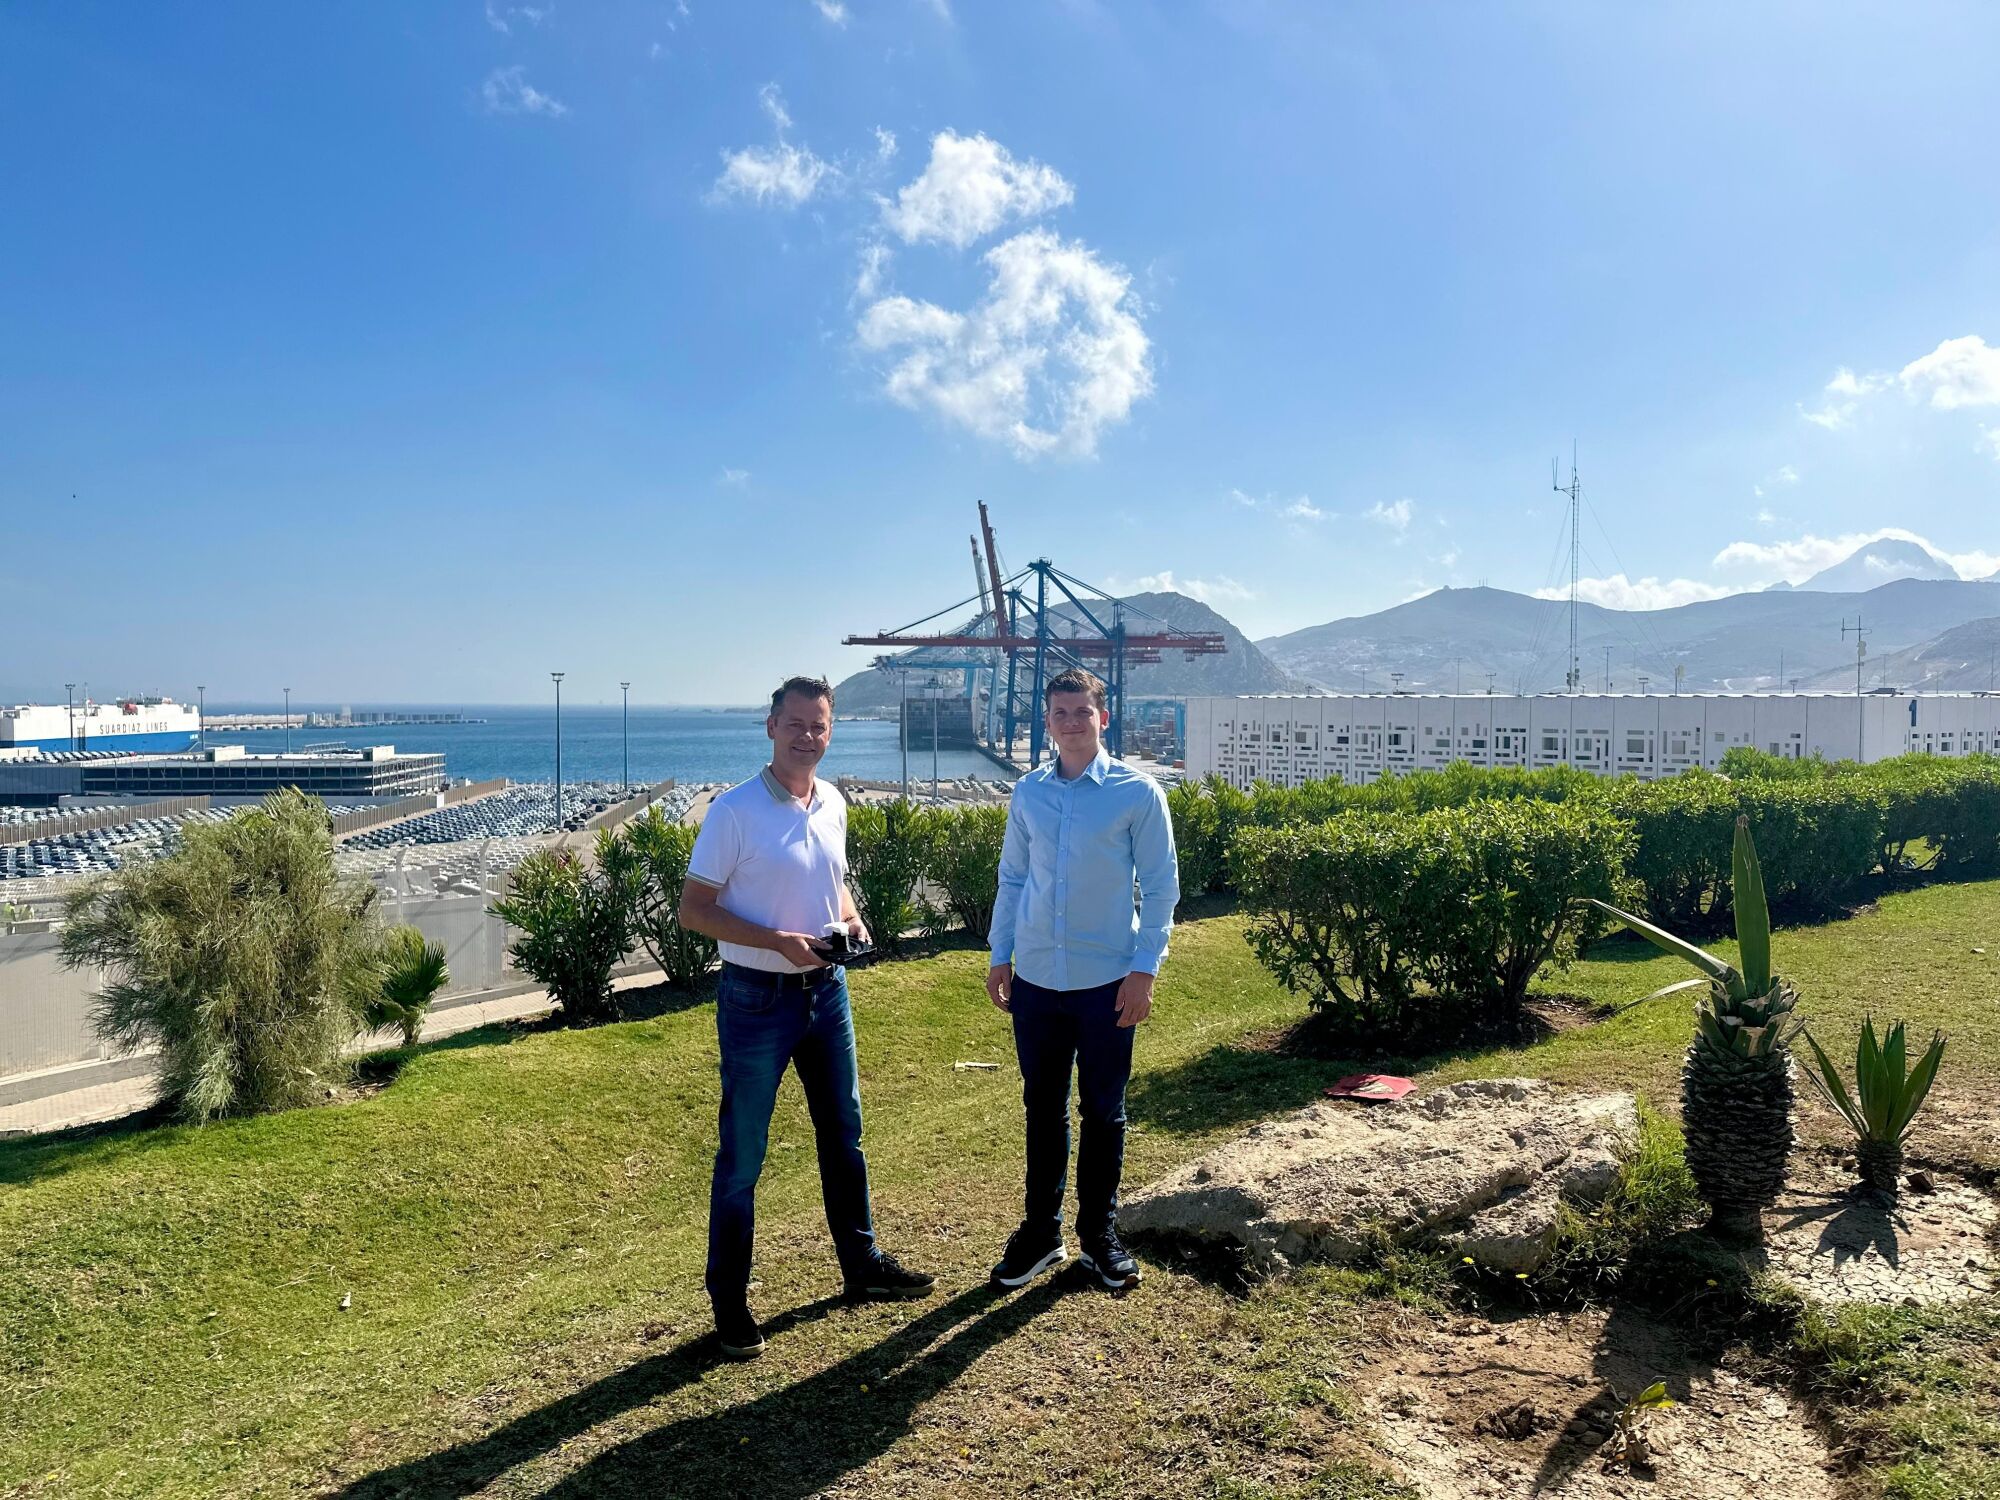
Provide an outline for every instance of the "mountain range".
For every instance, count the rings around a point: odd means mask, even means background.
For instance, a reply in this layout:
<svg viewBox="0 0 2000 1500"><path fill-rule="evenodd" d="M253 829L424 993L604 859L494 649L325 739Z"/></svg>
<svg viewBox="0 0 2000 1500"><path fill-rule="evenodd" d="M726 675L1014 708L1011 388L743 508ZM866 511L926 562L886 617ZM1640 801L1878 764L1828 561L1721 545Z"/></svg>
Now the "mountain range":
<svg viewBox="0 0 2000 1500"><path fill-rule="evenodd" d="M1821 690L1853 687L1857 623L1866 629L1863 684L1970 690L1993 686L2000 663L2000 575L1978 581L1961 580L1949 563L1915 542L1883 537L1795 587L1779 587L1652 611L1622 611L1580 602L1576 612L1578 665L1584 690L1653 691L1683 691L1755 691L1791 684ZM1313 691L1542 692L1561 690L1570 659L1568 602L1480 587L1441 589L1393 607L1252 641L1209 606L1176 593L1142 593L1124 602L1181 629L1220 632L1228 645L1223 655L1186 658L1168 651L1161 662L1131 668L1132 696L1222 695ZM868 669L837 684L842 713L894 712L899 689L893 674Z"/></svg>

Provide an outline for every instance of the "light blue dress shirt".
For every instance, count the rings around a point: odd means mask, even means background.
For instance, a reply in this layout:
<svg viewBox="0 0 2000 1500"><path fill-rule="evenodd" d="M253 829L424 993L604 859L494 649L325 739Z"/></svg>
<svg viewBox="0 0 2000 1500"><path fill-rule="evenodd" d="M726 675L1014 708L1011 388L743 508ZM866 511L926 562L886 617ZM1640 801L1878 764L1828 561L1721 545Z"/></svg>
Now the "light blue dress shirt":
<svg viewBox="0 0 2000 1500"><path fill-rule="evenodd" d="M1016 976L1048 989L1075 990L1110 984L1135 971L1156 973L1166 953L1179 888L1171 822L1165 796L1154 778L1131 769L1101 751L1075 780L1063 780L1055 759L1021 777L1012 789L990 937L992 963L1012 963Z"/></svg>

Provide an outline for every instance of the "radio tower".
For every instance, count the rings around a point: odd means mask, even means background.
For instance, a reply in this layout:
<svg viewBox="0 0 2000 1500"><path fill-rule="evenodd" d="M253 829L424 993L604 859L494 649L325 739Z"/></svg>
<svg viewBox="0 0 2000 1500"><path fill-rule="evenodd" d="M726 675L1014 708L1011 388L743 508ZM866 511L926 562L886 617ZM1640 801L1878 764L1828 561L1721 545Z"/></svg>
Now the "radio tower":
<svg viewBox="0 0 2000 1500"><path fill-rule="evenodd" d="M1556 462L1552 460L1552 490L1569 496L1570 506L1569 666L1565 681L1567 691L1573 694L1579 691L1581 682L1579 636L1578 589L1580 550L1580 488L1574 442L1571 479L1567 487L1559 482Z"/></svg>

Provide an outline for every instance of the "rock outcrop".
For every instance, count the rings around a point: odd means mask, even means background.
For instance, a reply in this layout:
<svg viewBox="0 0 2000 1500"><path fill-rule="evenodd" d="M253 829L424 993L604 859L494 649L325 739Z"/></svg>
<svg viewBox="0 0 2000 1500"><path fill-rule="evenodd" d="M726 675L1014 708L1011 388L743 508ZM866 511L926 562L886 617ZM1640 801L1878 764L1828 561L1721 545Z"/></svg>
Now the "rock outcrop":
<svg viewBox="0 0 2000 1500"><path fill-rule="evenodd" d="M1120 1209L1121 1228L1134 1235L1177 1234L1239 1247L1251 1271L1269 1276L1306 1260L1356 1261L1382 1242L1437 1244L1497 1271L1531 1271L1544 1262L1555 1241L1561 1203L1594 1204L1617 1181L1620 1148L1637 1134L1636 1104L1628 1094L1588 1094L1528 1079L1486 1079L1447 1085L1411 1103L1388 1107L1327 1100L1262 1124L1136 1194Z"/></svg>

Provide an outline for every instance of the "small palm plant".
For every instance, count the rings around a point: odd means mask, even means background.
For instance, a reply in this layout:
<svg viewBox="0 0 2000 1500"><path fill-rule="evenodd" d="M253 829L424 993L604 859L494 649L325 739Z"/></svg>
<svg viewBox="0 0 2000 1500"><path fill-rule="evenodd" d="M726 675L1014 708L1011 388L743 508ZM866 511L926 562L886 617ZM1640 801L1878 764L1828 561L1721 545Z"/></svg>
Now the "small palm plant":
<svg viewBox="0 0 2000 1500"><path fill-rule="evenodd" d="M1771 971L1769 914L1761 872L1746 816L1736 820L1732 858L1734 913L1741 969L1631 914L1592 898L1595 905L1656 946L1695 965L1705 977L1666 987L1660 994L1706 985L1707 992L1697 1003L1697 1029L1682 1066L1682 1110L1688 1167L1713 1213L1711 1227L1716 1233L1755 1240L1761 1237L1761 1211L1782 1189L1792 1146L1794 1093L1789 1042L1795 1031L1796 989Z"/></svg>
<svg viewBox="0 0 2000 1500"><path fill-rule="evenodd" d="M1857 1048L1854 1093L1849 1092L1832 1061L1809 1032L1805 1036L1820 1071L1807 1067L1804 1075L1826 1102L1845 1118L1858 1137L1856 1155L1863 1182L1892 1198L1898 1194L1904 1141L1934 1082L1946 1044L1943 1034L1937 1031L1916 1066L1906 1073L1905 1023L1898 1021L1890 1031L1885 1045L1878 1042L1871 1018L1864 1020Z"/></svg>
<svg viewBox="0 0 2000 1500"><path fill-rule="evenodd" d="M418 928L406 925L393 928L384 939L381 956L382 984L363 1009L364 1020L370 1030L392 1025L401 1028L405 1045L415 1045L431 1001L450 979L444 946L428 941Z"/></svg>

